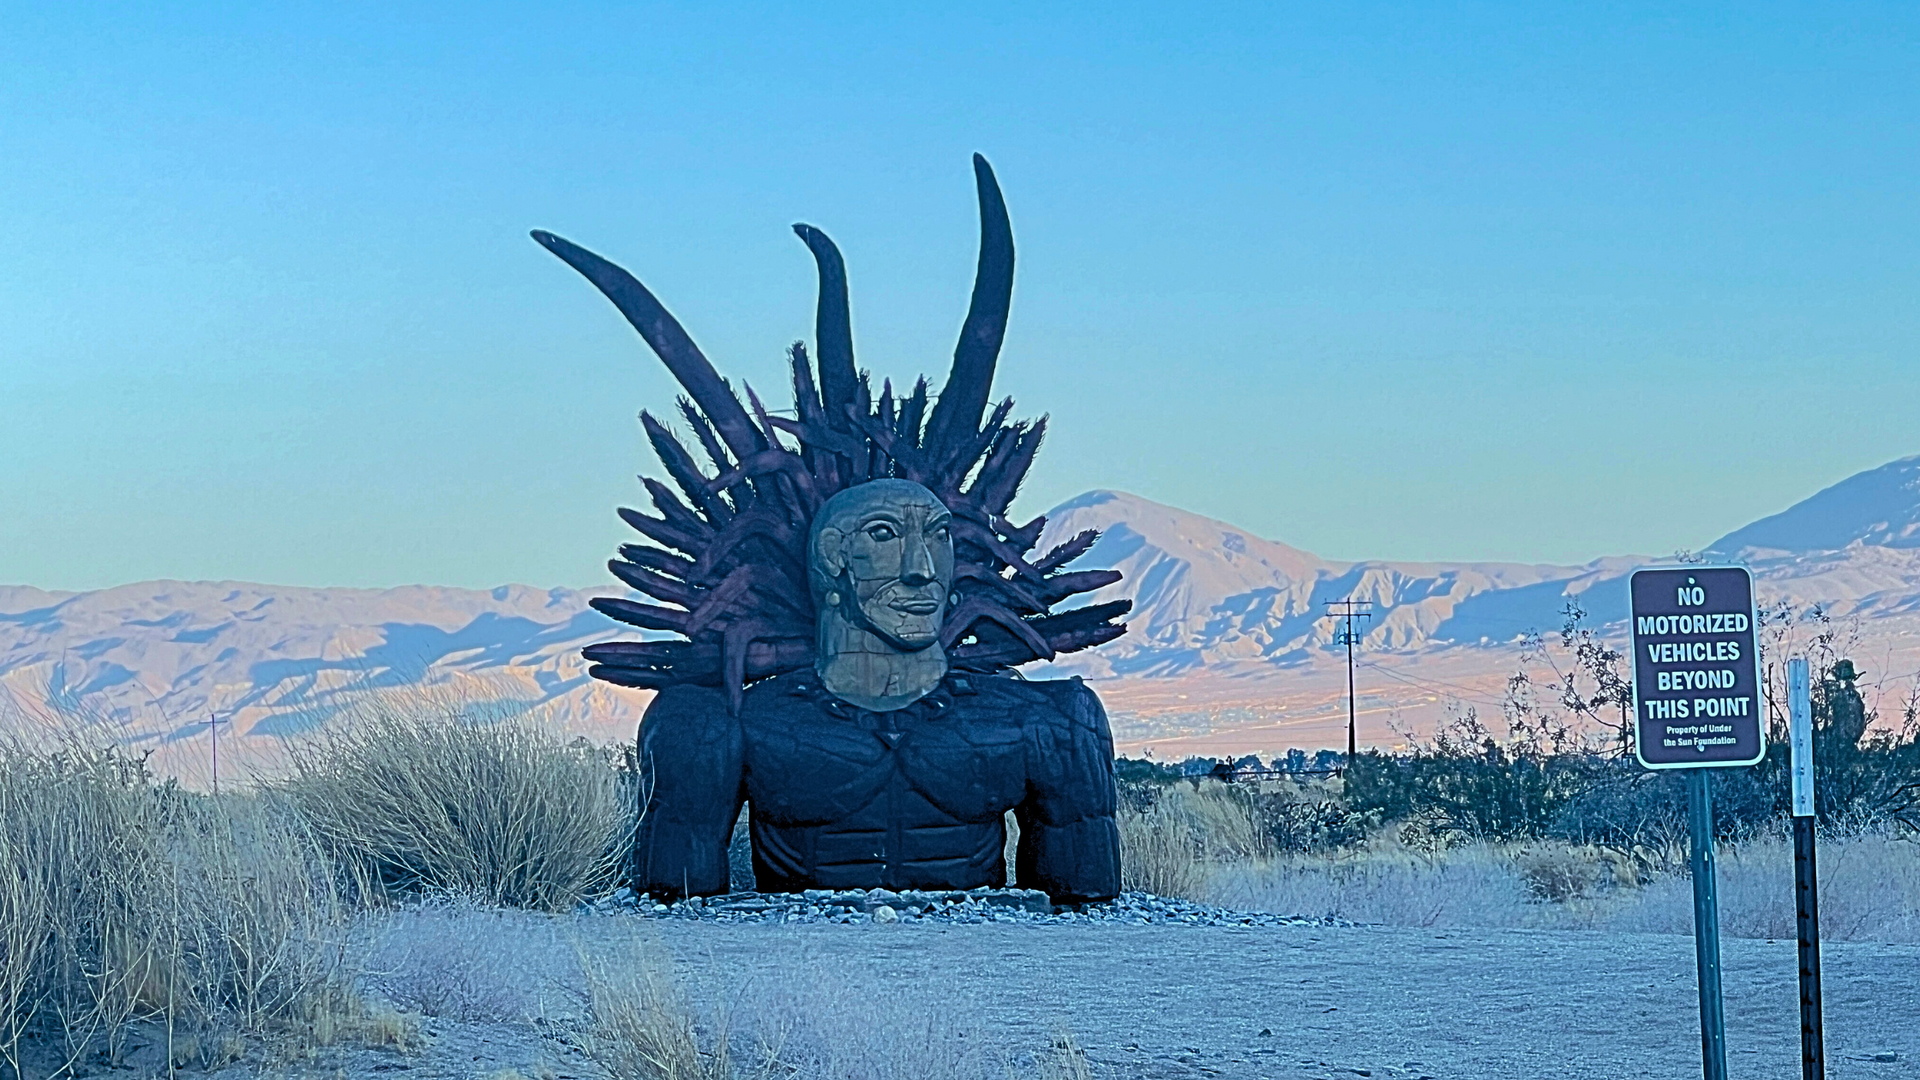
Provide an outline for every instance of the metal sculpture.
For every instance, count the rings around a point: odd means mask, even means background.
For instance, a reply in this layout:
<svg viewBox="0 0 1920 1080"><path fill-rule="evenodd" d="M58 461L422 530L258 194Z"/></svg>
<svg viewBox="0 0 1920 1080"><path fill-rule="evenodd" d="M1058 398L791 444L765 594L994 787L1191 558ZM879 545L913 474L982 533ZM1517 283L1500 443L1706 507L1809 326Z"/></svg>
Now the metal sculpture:
<svg viewBox="0 0 1920 1080"><path fill-rule="evenodd" d="M1002 814L1012 809L1022 822L1019 881L1071 901L1111 896L1119 889L1110 734L1097 698L1077 680L1029 683L1004 674L1018 665L1099 644L1124 634L1125 600L1059 610L1065 600L1119 581L1117 571L1067 569L1097 538L1090 530L1035 556L1044 517L1017 525L1006 516L1045 433L1046 421L1010 421L1011 399L986 409L1010 305L1014 252L1005 204L988 163L974 156L982 238L973 296L944 389L933 395L923 377L903 396L855 368L844 260L824 232L796 224L819 270L815 363L800 342L790 348L794 414L773 415L749 385L743 402L656 298L621 267L546 231L532 235L608 296L688 392L678 408L712 471L649 412L640 419L674 486L643 477L658 516L623 508L619 514L650 543L623 544L611 572L650 601L596 598L597 611L666 639L599 643L584 650L596 679L660 691L641 721L640 760L650 790L636 846L637 885L665 895L722 893L728 886L725 848L743 799L751 805L756 874L762 887L964 888L1004 883ZM854 532L873 510L889 516L884 539ZM865 544L865 570L854 574L849 544Z"/></svg>

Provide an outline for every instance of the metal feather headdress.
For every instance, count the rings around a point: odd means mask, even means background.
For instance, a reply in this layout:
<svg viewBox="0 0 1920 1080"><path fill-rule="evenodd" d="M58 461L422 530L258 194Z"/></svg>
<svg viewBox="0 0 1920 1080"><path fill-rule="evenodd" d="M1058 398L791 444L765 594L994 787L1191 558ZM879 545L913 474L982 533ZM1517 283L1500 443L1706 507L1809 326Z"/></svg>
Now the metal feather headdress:
<svg viewBox="0 0 1920 1080"><path fill-rule="evenodd" d="M855 367L845 267L838 248L818 228L794 225L817 263L816 363L799 342L789 349L795 404L792 416L770 414L749 385L744 404L660 301L624 269L549 232L534 231L532 237L587 278L618 308L686 390L678 406L712 473L666 425L644 411L639 418L673 485L641 478L659 516L623 508L619 515L650 543L624 544L608 568L624 583L657 603L598 597L591 606L623 624L677 635L666 640L608 642L585 648L591 676L623 686L653 688L688 683L724 686L736 708L745 684L812 664L816 621L805 571L810 521L825 500L846 487L887 476L909 479L930 488L954 514L955 595L941 636L955 669L988 673L1106 642L1123 634L1127 600L1054 611L1064 600L1119 581L1117 570L1066 570L1098 537L1090 529L1035 557L1045 517L1016 526L1005 516L1044 436L1047 421L1009 421L1011 398L987 410L992 380L1010 309L1014 252L1005 203L988 162L973 156L981 219L981 244L971 301L944 390L931 396L924 376L901 397L885 382L876 398L868 374Z"/></svg>

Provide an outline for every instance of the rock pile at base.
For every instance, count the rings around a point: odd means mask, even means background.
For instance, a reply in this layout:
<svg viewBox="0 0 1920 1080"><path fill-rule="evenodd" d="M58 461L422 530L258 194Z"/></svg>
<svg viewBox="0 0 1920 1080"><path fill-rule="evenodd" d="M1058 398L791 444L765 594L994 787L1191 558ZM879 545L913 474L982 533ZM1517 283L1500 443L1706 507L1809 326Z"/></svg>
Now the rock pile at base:
<svg viewBox="0 0 1920 1080"><path fill-rule="evenodd" d="M692 898L669 904L624 888L581 909L590 914L633 914L645 917L740 923L938 923L961 924L994 923L1219 926L1351 926L1356 924L1336 918L1315 918L1242 911L1130 891L1111 901L1056 907L1044 892L1011 888L984 888L964 891L810 890L803 893L742 892L703 898Z"/></svg>

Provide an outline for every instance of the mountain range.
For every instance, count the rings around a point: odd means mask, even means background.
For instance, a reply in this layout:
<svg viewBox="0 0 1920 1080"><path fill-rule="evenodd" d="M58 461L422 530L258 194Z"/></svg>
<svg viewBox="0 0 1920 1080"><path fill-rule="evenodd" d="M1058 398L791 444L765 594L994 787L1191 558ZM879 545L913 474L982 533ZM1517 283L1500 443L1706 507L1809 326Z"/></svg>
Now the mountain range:
<svg viewBox="0 0 1920 1080"><path fill-rule="evenodd" d="M491 716L530 712L593 738L630 738L647 696L589 681L577 650L627 631L586 607L589 598L621 590L504 586L486 591L419 585L385 590L289 587L231 582L156 581L78 593L0 585L0 683L22 716L48 714L181 763L198 761L217 724L228 747L261 747L324 728L370 701L411 693ZM1309 743L1343 727L1344 659L1326 604L1347 599L1371 602L1371 618L1355 626L1370 688L1361 700L1374 741L1427 720L1409 713L1463 700L1490 705L1529 631L1557 629L1571 599L1601 628L1625 620L1625 575L1655 559L1621 555L1584 564L1339 562L1250 534L1247 530L1121 492L1093 490L1052 509L1042 546L1091 527L1103 535L1076 566L1118 568L1125 578L1086 602L1125 598L1135 603L1125 638L1046 667L1094 679L1110 705L1122 747L1227 748L1241 732L1240 747ZM1719 539L1703 554L1752 566L1765 602L1821 610L1846 622L1861 647L1883 648L1882 675L1911 671L1920 639L1920 460L1919 455L1864 472Z"/></svg>
<svg viewBox="0 0 1920 1080"><path fill-rule="evenodd" d="M1568 600L1578 601L1596 626L1622 624L1627 615L1626 576L1637 567L1680 557L1617 556L1575 566L1509 563L1337 562L1249 534L1237 527L1118 492L1095 490L1054 508L1042 543L1089 527L1103 532L1085 563L1121 569L1124 580L1090 602L1125 596L1136 601L1127 636L1078 663L1089 674L1150 677L1251 664L1283 667L1311 660L1332 645L1339 629L1326 616L1328 602L1349 599L1371 603L1374 617L1360 631L1366 650L1396 652L1505 643L1529 631L1558 628ZM1789 603L1799 610L1819 604L1830 616L1869 619L1920 612L1920 455L1858 474L1782 511L1723 536L1691 558L1748 565L1755 573L1762 602Z"/></svg>

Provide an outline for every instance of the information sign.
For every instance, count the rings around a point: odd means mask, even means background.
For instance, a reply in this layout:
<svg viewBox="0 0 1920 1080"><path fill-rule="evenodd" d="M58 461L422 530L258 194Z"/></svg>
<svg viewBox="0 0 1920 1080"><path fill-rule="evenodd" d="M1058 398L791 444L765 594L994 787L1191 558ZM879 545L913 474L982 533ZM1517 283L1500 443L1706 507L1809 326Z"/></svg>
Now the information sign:
<svg viewBox="0 0 1920 1080"><path fill-rule="evenodd" d="M1652 769L1751 765L1761 760L1765 752L1753 587L1750 573L1744 567L1693 567L1638 569L1629 580L1637 757Z"/></svg>

